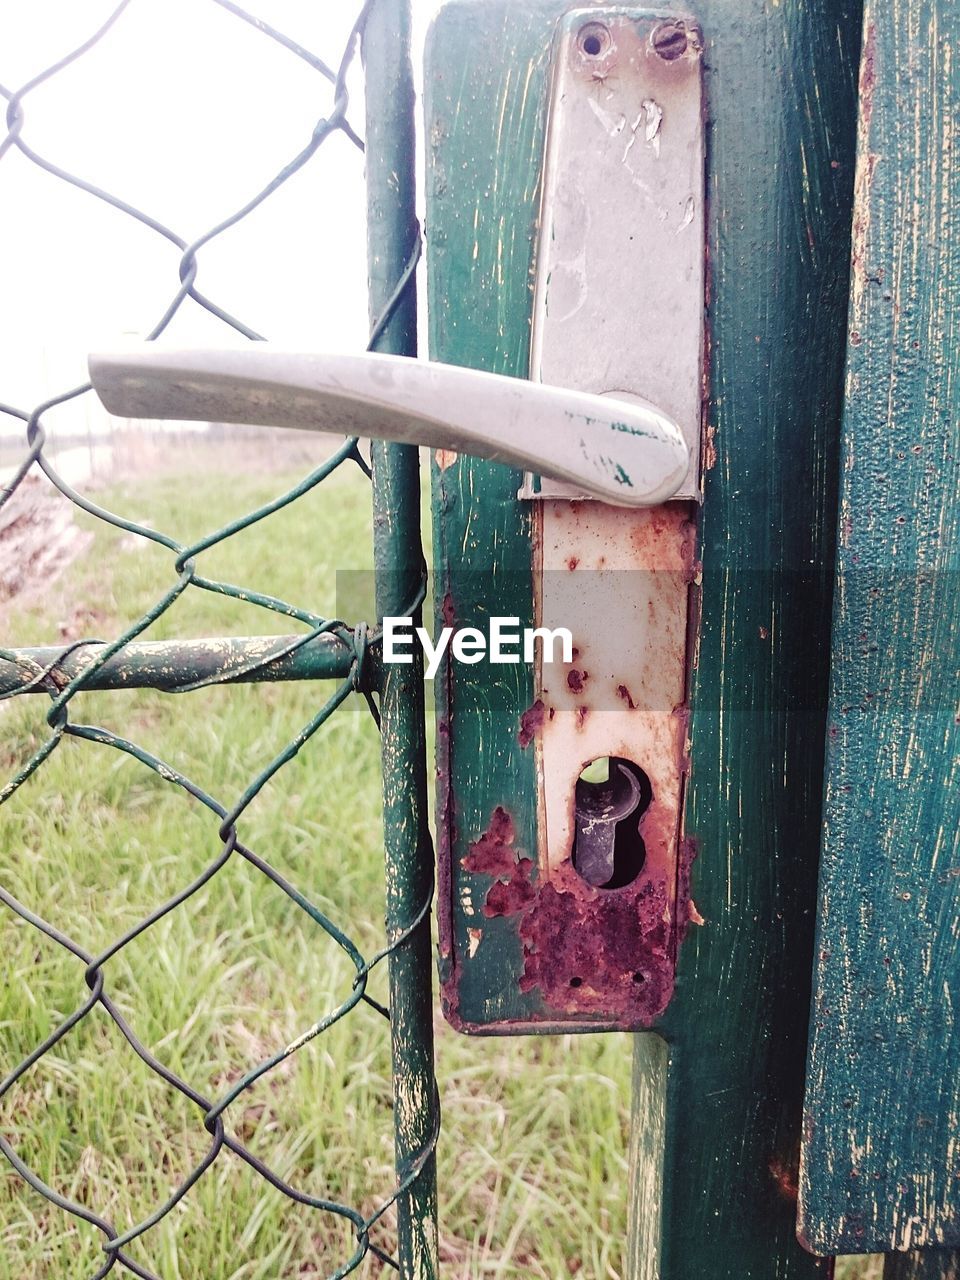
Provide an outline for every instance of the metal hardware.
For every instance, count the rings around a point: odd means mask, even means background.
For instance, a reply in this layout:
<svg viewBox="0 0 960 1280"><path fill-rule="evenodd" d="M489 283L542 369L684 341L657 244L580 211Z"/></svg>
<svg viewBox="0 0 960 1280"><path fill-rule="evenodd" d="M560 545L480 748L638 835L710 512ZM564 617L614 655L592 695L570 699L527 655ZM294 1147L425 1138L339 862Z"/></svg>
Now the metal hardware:
<svg viewBox="0 0 960 1280"><path fill-rule="evenodd" d="M635 395L647 386L666 396L691 448L691 466L678 492L691 499L699 494L698 461L702 391L703 267L703 168L699 31L693 23L622 11L590 9L566 15L557 40L542 211L532 343L532 368L551 381L562 368L573 386L594 390L616 387ZM588 494L542 480L534 513L540 567L536 580L538 625L571 628L575 660L566 667L540 667L536 697L546 710L537 735L542 804L540 865L546 875L562 877L571 859L581 878L598 887L607 871L625 894L636 894L635 942L615 973L591 976L592 998L639 972L656 975L657 1004L646 1004L647 1015L660 1013L672 994L673 947L663 947L664 931L678 929L682 807L688 760L686 702L691 587L695 579L695 505L681 501L634 513L567 499ZM590 871L584 871L580 772L586 762L603 756L631 762L629 777L646 788L633 835L642 852L626 879L614 874L616 817ZM576 994L587 999L586 978ZM653 984L642 995L653 1001Z"/></svg>
<svg viewBox="0 0 960 1280"><path fill-rule="evenodd" d="M621 888L635 880L642 866L645 852L643 840L639 833L639 822L652 794L648 779L631 761L609 759L607 779L592 781L582 775L575 786L575 815L576 829L573 850L574 868L586 882L598 888Z"/></svg>
<svg viewBox="0 0 960 1280"><path fill-rule="evenodd" d="M465 304L479 308L473 340L454 334L445 309L435 328L435 349L495 366L506 315L514 344L531 318L530 376L596 394L595 403L664 395L688 446L688 467L671 495L641 511L590 500L586 488L530 478L518 497L488 468L436 459L438 618L479 627L494 612L510 612L550 632L565 627L572 635L571 660L515 669L448 664L440 713L440 948L445 1013L461 1030L512 1033L537 1029L644 1029L658 1026L673 996L678 950L691 916L688 873L693 849L683 834L683 806L689 762L687 691L695 638L696 549L704 300L701 38L695 23L636 9L593 7L562 14L553 41L545 123L535 184L524 166L522 185L495 199L483 149L452 155L445 145L451 107L428 117L428 136L437 138L428 212L442 232L431 245L434 307L447 308L445 294L460 287L470 252L480 256ZM602 757L619 763L607 798L578 781L585 766ZM490 272L503 281L500 309L487 305ZM528 293L529 235L535 236L533 296ZM530 124L523 153L539 151ZM455 191L454 175L463 171L466 193Z"/></svg>
<svg viewBox="0 0 960 1280"><path fill-rule="evenodd" d="M625 11L586 9L569 14L557 43L543 187L530 377L620 399L645 398L658 405L679 424L690 451L689 469L675 497L699 498L705 252L704 141L701 75L702 37L698 26L690 19L645 19ZM589 497L586 491L527 476L524 497Z"/></svg>
<svg viewBox="0 0 960 1280"><path fill-rule="evenodd" d="M222 350L172 350L146 342L129 350L89 356L91 381L107 409L118 416L276 425L424 445L445 451L464 452L521 468L533 466L557 480L572 482L590 496L626 507L658 504L676 492L689 468L689 448L677 424L649 403L622 401L457 367L380 354L319 355L274 349L267 344Z"/></svg>

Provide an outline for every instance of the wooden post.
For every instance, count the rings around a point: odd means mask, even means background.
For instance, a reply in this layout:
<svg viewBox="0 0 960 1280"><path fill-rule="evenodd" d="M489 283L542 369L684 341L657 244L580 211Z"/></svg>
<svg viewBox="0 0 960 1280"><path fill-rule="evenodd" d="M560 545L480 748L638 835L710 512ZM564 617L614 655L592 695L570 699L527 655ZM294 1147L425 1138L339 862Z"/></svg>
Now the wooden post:
<svg viewBox="0 0 960 1280"><path fill-rule="evenodd" d="M953 0L869 0L865 3L838 552L817 954L801 1201L802 1230L818 1250L845 1253L960 1248L960 1070L958 924L960 910L960 724L957 717L960 585L960 11ZM911 1260L891 1258L886 1278L955 1276L958 1254L936 1252Z"/></svg>

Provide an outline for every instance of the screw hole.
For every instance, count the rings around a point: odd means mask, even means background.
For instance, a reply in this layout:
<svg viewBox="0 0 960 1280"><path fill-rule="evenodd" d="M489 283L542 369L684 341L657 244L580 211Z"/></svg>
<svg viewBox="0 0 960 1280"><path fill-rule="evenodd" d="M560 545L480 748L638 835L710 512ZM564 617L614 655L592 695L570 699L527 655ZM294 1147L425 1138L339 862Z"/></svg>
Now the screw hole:
<svg viewBox="0 0 960 1280"><path fill-rule="evenodd" d="M582 984L582 978L578 977L571 978L569 983L570 987L575 988L579 988Z"/></svg>
<svg viewBox="0 0 960 1280"><path fill-rule="evenodd" d="M641 972L636 972L632 975L632 979L634 983L641 984L646 981L646 975Z"/></svg>
<svg viewBox="0 0 960 1280"><path fill-rule="evenodd" d="M598 23L589 23L581 29L578 39L578 43L581 53L590 58L597 58L606 53L610 43L610 36L606 27Z"/></svg>

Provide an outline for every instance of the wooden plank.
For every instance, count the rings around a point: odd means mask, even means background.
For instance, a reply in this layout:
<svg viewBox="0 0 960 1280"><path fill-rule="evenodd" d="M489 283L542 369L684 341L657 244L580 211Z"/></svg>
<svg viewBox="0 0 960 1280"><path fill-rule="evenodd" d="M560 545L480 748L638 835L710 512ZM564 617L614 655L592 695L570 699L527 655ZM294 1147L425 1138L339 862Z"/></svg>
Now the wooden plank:
<svg viewBox="0 0 960 1280"><path fill-rule="evenodd" d="M885 1263L883 1276L885 1280L960 1280L960 1252L928 1249L914 1252L888 1255Z"/></svg>
<svg viewBox="0 0 960 1280"><path fill-rule="evenodd" d="M660 1280L660 1261L662 1250L667 1088L669 1065L669 1047L659 1035L639 1034L634 1037L631 1120L628 1159L630 1174L627 1256L625 1273L629 1280Z"/></svg>
<svg viewBox="0 0 960 1280"><path fill-rule="evenodd" d="M873 1252L960 1244L960 957L960 792L957 700L960 621L960 439L960 8L951 0L866 0L837 585L815 999L808 1080L801 1202L801 1231L818 1251Z"/></svg>
<svg viewBox="0 0 960 1280"><path fill-rule="evenodd" d="M830 609L854 147L860 6L835 0L779 4L712 0L697 7L707 45L711 391L709 421L717 462L706 474L702 527L702 620L691 716L692 762L687 824L700 849L693 867L693 899L706 924L692 930L679 956L676 994L664 1020L671 1039L662 1276L666 1280L784 1280L830 1274L833 1264L812 1258L796 1242L797 1173L820 820Z"/></svg>
<svg viewBox="0 0 960 1280"><path fill-rule="evenodd" d="M534 252L551 43L559 6L556 0L520 4L481 0L442 9L428 40L425 75L429 324L430 358L524 377L528 373ZM496 668L497 680L458 680L454 697L454 673L448 665L435 682L438 713L438 910L441 994L447 1019L461 1028L481 1027L493 1021L526 1023L542 1009L538 991L521 992L522 942L510 917L482 918L480 893L462 862L478 844L532 856L537 846L537 782L534 756L519 719L535 701L533 668L522 662ZM523 473L468 457L437 454L433 462L435 599L438 624L486 627L490 615L517 616L521 627L533 626L532 505L516 500ZM465 974L455 970L455 957L470 954L470 929L483 922L484 942Z"/></svg>

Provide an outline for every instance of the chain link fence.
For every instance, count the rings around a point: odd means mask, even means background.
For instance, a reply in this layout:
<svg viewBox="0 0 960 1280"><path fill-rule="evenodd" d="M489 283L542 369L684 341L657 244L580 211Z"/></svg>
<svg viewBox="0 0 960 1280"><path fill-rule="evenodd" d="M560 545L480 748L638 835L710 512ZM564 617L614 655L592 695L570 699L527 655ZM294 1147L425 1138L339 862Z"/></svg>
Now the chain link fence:
<svg viewBox="0 0 960 1280"><path fill-rule="evenodd" d="M148 608L113 637L83 635L53 649L14 648L20 637L6 635L0 655L0 699L46 696L44 732L17 736L5 753L0 803L9 812L38 805L37 783L66 742L132 761L152 788L171 789L207 814L218 848L200 872L161 901L143 900L138 919L101 946L84 945L84 915L79 908L69 930L47 918L34 903L0 887L8 928L36 931L38 973L28 998L44 1012L29 1024L49 1028L18 1061L10 1061L10 1045L23 1043L23 1028L0 1028L4 1075L0 1088L0 1148L16 1179L15 1202L23 1209L19 1229L62 1241L67 1226L85 1224L99 1234L100 1260L90 1263L87 1236L76 1236L76 1275L93 1279L114 1272L146 1277L181 1275L179 1261L154 1262L151 1251L157 1228L225 1161L235 1160L291 1203L341 1225L342 1255L331 1268L326 1243L281 1271L275 1257L223 1275L347 1275L360 1269L400 1270L394 1208L431 1162L437 1134L434 1107L426 1142L397 1162L401 1173L392 1193L357 1207L334 1194L308 1193L261 1156L236 1119L236 1107L267 1077L282 1089L289 1060L324 1038L352 1011L366 1010L382 1021L386 1038L391 1015L385 1000L372 993L374 971L428 921L429 897L392 927L379 950L364 946L337 920L335 883L309 893L252 846L245 828L252 805L336 712L359 697L380 726L376 626L328 617L292 600L203 571L201 557L291 507L347 468L372 476L357 440L349 438L292 488L191 542L108 508L60 472L54 462L51 411L93 393L88 384L69 387L33 406L0 403L5 420L22 423L22 446L0 492L0 509L17 501L40 474L76 510L169 558L169 578ZM290 929L293 914L347 957L351 979L345 992L288 1043L274 1043L212 1092L191 1080L188 1052L158 1046L138 1031L140 996L136 984L152 932L172 914L202 900L239 859L287 902L281 928ZM39 1065L64 1053L69 1038L98 1017L112 1025L101 1052L134 1056L164 1085L164 1097L186 1100L182 1132L170 1132L158 1159L169 1190L137 1222L115 1220L95 1177L52 1156L47 1169L25 1157L17 1140L17 1116ZM360 7L336 67L229 0L208 0L312 68L330 103L304 145L259 192L203 234L189 241L159 218L59 165L31 143L31 102L34 92L93 55L135 3L123 0L87 39L19 87L0 86L6 105L7 132L0 153L18 155L56 181L48 199L68 185L135 222L177 249L178 262L168 301L147 336L157 339L184 308L199 307L222 327L255 341L264 336L201 289L197 273L204 250L264 205L305 166L319 163L330 140L339 135L361 151L364 142L349 116L348 74L377 0ZM288 679L333 679L333 690L280 750L274 750L238 794L220 797L133 736L86 720L84 699L93 691L149 687L182 694L216 685ZM201 592L300 625L296 636L158 642L148 633L172 611ZM45 989L40 958L50 943L69 959L86 992L65 1009L62 988ZM411 287L420 241L371 329L370 345L375 347ZM324 1166L323 1134L313 1155L330 1187L339 1184L335 1153ZM224 1251L228 1255L244 1223L229 1225L230 1205L224 1204ZM47 825L64 843L71 839L70 821L59 825L51 816ZM169 848L144 847L146 860L170 859ZM61 1275L52 1246L42 1274ZM178 1034L186 1042L192 1014L188 1011ZM64 878L61 894L69 905L72 885ZM3 852L8 865L20 852L10 846Z"/></svg>

